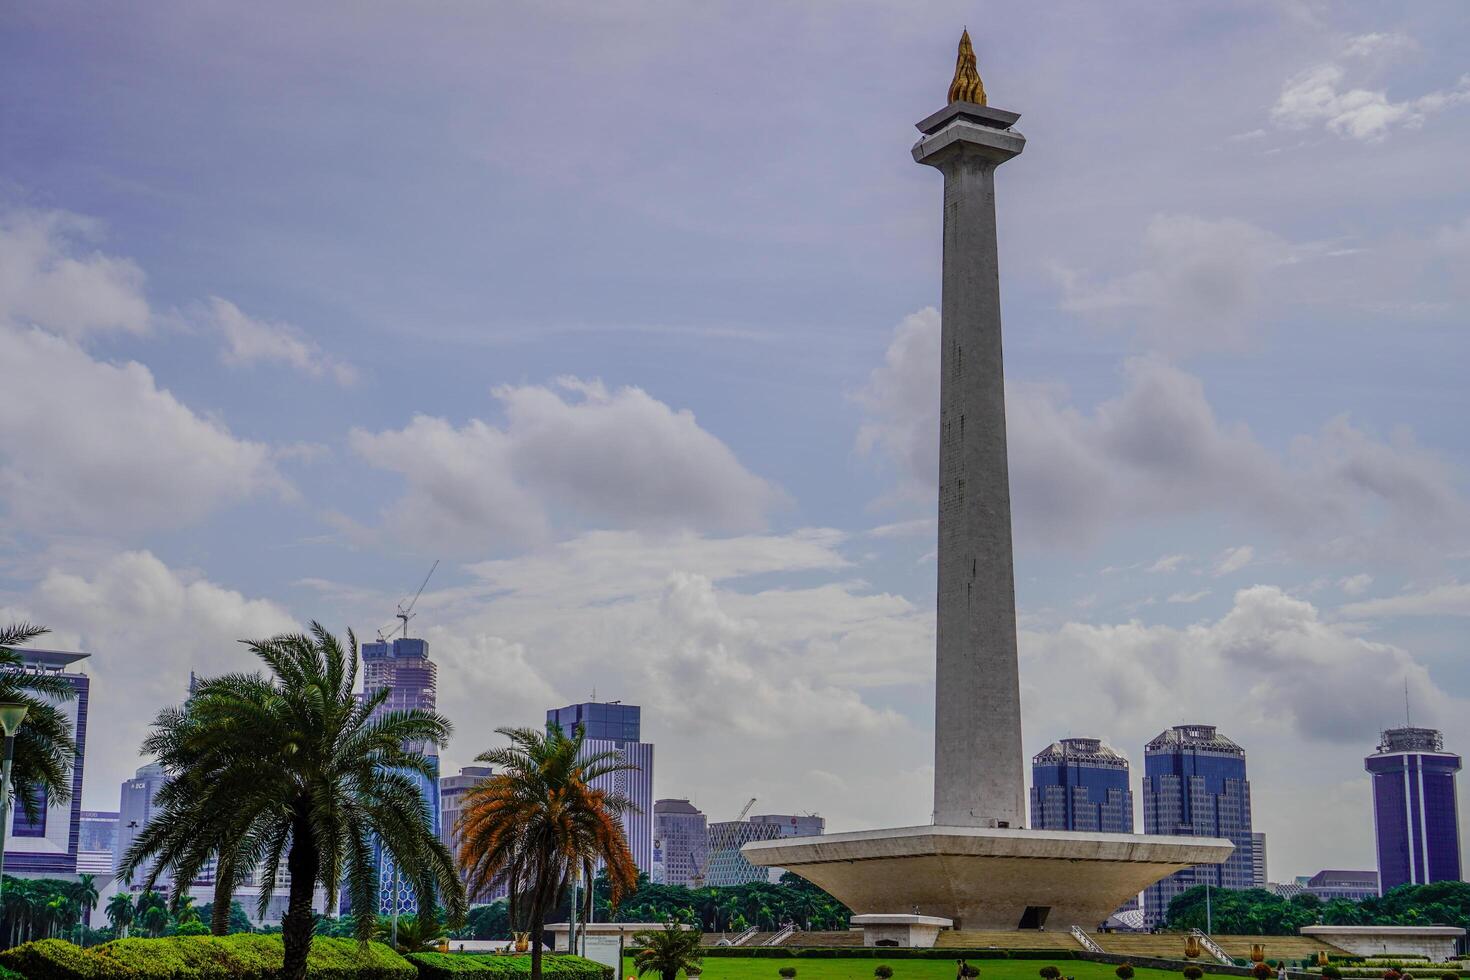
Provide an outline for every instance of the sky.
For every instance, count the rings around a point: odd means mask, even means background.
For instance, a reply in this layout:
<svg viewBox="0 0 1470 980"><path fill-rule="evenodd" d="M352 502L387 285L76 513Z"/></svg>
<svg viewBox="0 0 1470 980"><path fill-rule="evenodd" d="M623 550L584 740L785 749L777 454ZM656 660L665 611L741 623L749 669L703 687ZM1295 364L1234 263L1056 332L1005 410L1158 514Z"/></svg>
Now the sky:
<svg viewBox="0 0 1470 980"><path fill-rule="evenodd" d="M1244 747L1272 881L1327 868L1373 868L1371 803L1361 759L1406 712L1470 752L1470 486L1464 367L1470 360L1470 21L1461 2L905 3L314 3L91 5L62 1L0 8L0 616L48 624L47 646L87 650L93 680L84 805L112 810L154 713L183 699L189 676L250 667L241 641L321 623L370 639L440 560L410 624L439 665L439 705L455 725L446 771L501 743L496 727L541 724L547 708L596 696L642 704L645 738L657 743L655 790L729 820L752 795L763 812L821 812L832 832L929 822L932 777L940 176L910 159L914 123L943 106L961 26L969 26L992 105L1019 112L1028 148L997 174L1025 747L1033 754L1063 735L1103 737L1142 770L1144 742L1175 723L1213 724Z"/></svg>

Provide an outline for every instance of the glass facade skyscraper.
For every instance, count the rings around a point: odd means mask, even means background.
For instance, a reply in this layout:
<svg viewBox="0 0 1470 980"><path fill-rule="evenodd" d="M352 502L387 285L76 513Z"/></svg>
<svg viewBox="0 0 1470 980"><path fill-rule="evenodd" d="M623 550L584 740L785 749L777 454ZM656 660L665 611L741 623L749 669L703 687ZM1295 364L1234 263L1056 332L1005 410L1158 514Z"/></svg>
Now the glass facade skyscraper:
<svg viewBox="0 0 1470 980"><path fill-rule="evenodd" d="M1133 796L1130 788L1129 763L1124 756L1094 738L1065 738L1051 745L1033 757L1030 817L1032 829L1121 833L1133 833Z"/></svg>
<svg viewBox="0 0 1470 980"><path fill-rule="evenodd" d="M375 718L392 711L414 709L435 710L437 705L437 666L429 658L427 641L417 638L400 637L390 642L380 640L361 644L364 680L364 696L387 687L391 692L388 698L374 713ZM380 913L391 914L395 909L401 914L412 914L417 908L412 882L397 874L391 856L378 845L374 845L378 853ZM418 784L426 804L428 817L436 835L440 833L440 812L438 766L438 747L429 742L408 746L429 755L434 767L434 776L427 779L416 773L411 775Z"/></svg>
<svg viewBox="0 0 1470 980"><path fill-rule="evenodd" d="M691 887L703 873L708 859L708 835L706 815L686 799L663 799L655 803L654 812L652 870L649 875L653 883Z"/></svg>
<svg viewBox="0 0 1470 980"><path fill-rule="evenodd" d="M607 792L622 794L632 801L634 809L621 817L624 832L638 869L651 875L653 868L653 781L654 745L641 741L641 710L639 706L612 702L585 702L547 710L547 724L557 726L570 736L580 724L585 730L584 753L613 751L634 768L600 777L592 785Z"/></svg>
<svg viewBox="0 0 1470 980"><path fill-rule="evenodd" d="M1161 733L1146 745L1143 802L1144 833L1149 834L1228 838L1236 847L1224 864L1195 866L1175 873L1146 889L1144 902L1145 922L1152 927L1164 920L1170 900L1189 888L1207 883L1217 888L1250 889L1255 881L1251 804L1244 749L1209 725L1180 725Z"/></svg>
<svg viewBox="0 0 1470 980"><path fill-rule="evenodd" d="M1384 731L1376 752L1365 759L1365 767L1372 778L1379 884L1383 892L1403 884L1422 884L1443 880L1461 880L1461 871L1455 777L1461 766L1461 756L1444 750L1440 731L1408 727Z"/></svg>

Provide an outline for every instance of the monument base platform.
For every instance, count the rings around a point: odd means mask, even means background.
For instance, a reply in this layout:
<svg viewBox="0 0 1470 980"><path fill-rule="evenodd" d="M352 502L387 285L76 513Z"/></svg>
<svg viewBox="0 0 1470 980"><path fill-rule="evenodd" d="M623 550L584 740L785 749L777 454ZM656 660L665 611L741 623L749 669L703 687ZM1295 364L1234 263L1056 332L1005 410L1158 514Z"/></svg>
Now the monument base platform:
<svg viewBox="0 0 1470 980"><path fill-rule="evenodd" d="M954 929L983 930L1094 928L1140 891L1171 873L1195 865L1222 863L1235 848L1222 838L1091 833L945 826L923 826L746 843L740 852L752 865L784 868L813 882L844 903L858 916L906 914L952 919Z"/></svg>

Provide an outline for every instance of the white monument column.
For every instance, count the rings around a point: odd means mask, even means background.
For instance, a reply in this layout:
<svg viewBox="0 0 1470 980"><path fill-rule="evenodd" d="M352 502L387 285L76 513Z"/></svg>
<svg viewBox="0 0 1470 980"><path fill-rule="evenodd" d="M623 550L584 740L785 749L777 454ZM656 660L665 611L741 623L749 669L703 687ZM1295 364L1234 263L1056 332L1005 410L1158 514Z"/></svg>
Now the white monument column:
<svg viewBox="0 0 1470 980"><path fill-rule="evenodd" d="M988 107L967 32L962 39L948 107L917 124L924 136L912 150L915 161L937 168L944 176L938 562L935 790L934 821L940 826L1022 828L1026 814L1021 728L994 186L995 168L1023 151L1024 137L1009 128L1020 116Z"/></svg>

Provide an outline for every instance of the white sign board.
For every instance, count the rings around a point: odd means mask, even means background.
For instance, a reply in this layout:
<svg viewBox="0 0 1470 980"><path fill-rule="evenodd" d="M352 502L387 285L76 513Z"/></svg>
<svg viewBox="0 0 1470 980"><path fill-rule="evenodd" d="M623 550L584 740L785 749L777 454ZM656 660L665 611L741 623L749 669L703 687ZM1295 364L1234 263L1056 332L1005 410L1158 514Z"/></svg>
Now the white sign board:
<svg viewBox="0 0 1470 980"><path fill-rule="evenodd" d="M622 972L623 937L619 934L607 935L587 934L585 938L585 957L613 969L615 978L620 976Z"/></svg>

